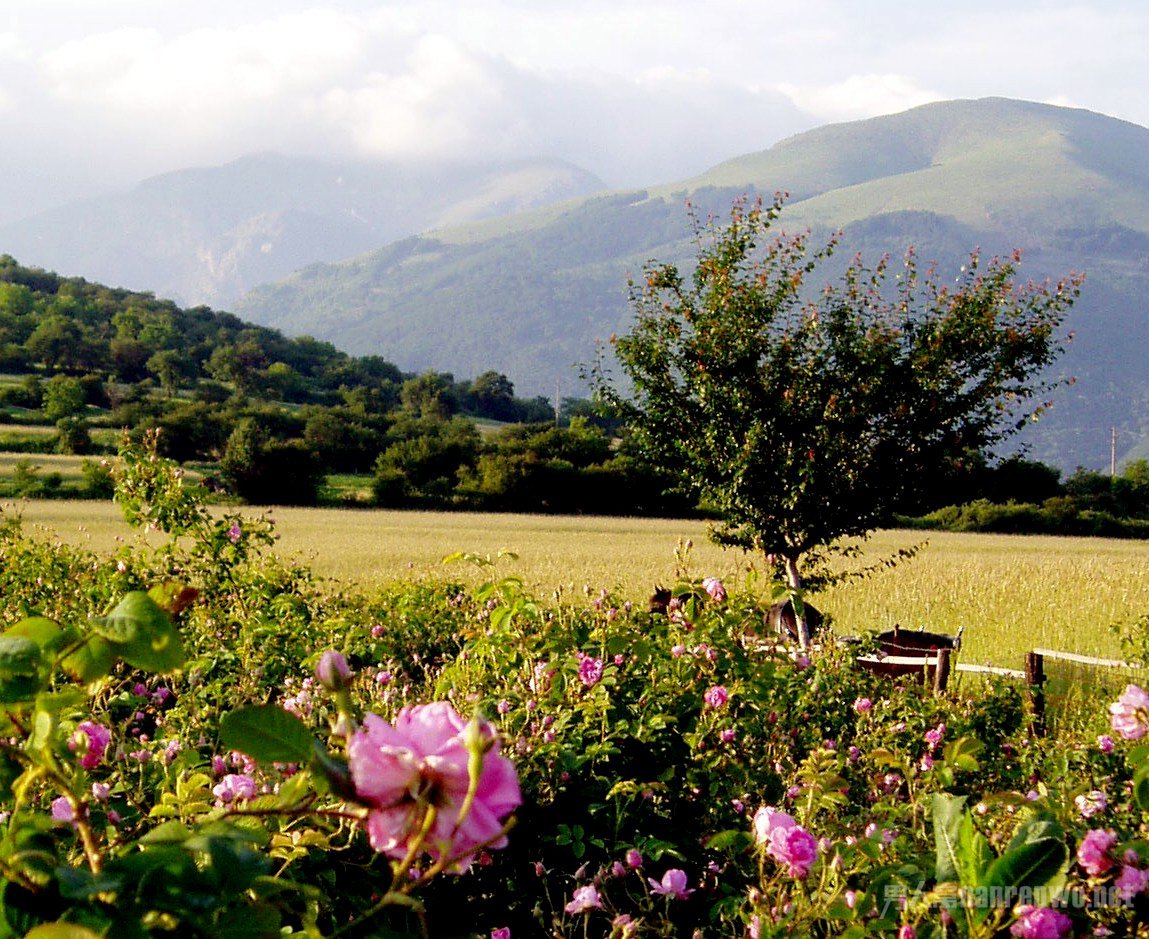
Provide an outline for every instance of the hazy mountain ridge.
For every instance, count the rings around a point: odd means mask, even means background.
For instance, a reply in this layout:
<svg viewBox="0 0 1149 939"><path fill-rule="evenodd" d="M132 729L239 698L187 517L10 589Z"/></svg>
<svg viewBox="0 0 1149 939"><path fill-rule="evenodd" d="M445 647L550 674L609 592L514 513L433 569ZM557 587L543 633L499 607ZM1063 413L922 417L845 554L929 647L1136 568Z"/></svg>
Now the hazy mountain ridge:
<svg viewBox="0 0 1149 939"><path fill-rule="evenodd" d="M504 164L381 164L358 163L330 164L271 155L245 157L224 166L179 171L147 179L128 192L96 197L0 227L0 250L31 264L124 287L149 290L185 303L227 306L256 284L277 280L307 264L352 256L424 230L523 210L605 189L604 184L589 173L557 160L520 161Z"/></svg>
<svg viewBox="0 0 1149 939"><path fill-rule="evenodd" d="M1084 111L997 98L931 104L897 115L824 127L788 139L767 150L728 161L693 179L645 191L600 194L527 213L436 231L331 267L321 265L249 294L235 309L249 318L293 332L307 331L356 353L383 352L407 369L432 368L466 374L493 367L508 374L522 393L552 393L558 375L566 394L575 387L571 364L593 359L595 344L628 327L627 278L638 276L647 260L687 260L693 253L691 223L683 204L689 198L700 217L725 214L742 193L790 191L783 227L812 227L819 237L841 227L845 233L839 259L860 251L873 263L883 251L898 255L913 243L923 260L938 259L940 270L956 270L977 245L988 255L1022 248L1024 277L1062 276L1072 270L1087 270L1087 290L1070 318L1076 336L1063 368L1078 379L1031 435L1034 455L1066 465L1107 463L1110 426L1120 428L1121 452L1135 452L1138 439L1149 436L1149 376L1141 363L1149 359L1149 322L1142 299L1149 291L1149 129Z"/></svg>

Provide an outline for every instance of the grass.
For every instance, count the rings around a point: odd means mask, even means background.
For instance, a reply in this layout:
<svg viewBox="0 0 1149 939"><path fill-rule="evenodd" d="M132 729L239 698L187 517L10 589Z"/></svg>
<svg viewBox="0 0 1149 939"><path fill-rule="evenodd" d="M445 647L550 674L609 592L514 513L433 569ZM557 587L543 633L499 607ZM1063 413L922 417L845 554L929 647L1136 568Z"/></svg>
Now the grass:
<svg viewBox="0 0 1149 939"><path fill-rule="evenodd" d="M1130 622L1149 610L1149 543L1120 540L934 533L916 558L820 595L812 602L833 617L840 632L859 633L890 628L894 623L949 632L965 627L962 660L1021 668L1024 652L1039 646L1104 657L1120 657L1121 650L1111 624ZM278 524L280 554L297 556L322 576L367 587L397 580L430 577L476 582L493 574L470 564L442 565L443 556L461 550L495 556L501 549L517 552L519 559L498 561L494 575L519 574L533 591L546 599L557 593L580 602L584 592L604 589L643 604L654 586L675 581L675 549L682 539L693 539L690 565L692 576L717 575L738 586L753 559L708 543L703 522L614 518L281 508L272 513ZM108 551L131 533L112 504L49 501L20 505L27 531ZM920 532L879 531L867 545L867 557L875 559L920 542Z"/></svg>

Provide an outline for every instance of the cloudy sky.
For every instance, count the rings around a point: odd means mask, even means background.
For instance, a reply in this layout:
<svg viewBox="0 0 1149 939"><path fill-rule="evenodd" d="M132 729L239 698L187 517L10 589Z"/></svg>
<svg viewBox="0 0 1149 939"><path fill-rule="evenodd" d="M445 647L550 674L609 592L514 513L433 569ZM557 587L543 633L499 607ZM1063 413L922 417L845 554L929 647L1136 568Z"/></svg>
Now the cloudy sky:
<svg viewBox="0 0 1149 939"><path fill-rule="evenodd" d="M188 166L217 164L257 150L323 157L560 156L618 186L674 180L819 124L894 112L933 100L998 95L1083 107L1149 126L1149 4L1143 0L1011 1L802 0L395 0L0 0L0 221L101 189L126 187L147 176Z"/></svg>

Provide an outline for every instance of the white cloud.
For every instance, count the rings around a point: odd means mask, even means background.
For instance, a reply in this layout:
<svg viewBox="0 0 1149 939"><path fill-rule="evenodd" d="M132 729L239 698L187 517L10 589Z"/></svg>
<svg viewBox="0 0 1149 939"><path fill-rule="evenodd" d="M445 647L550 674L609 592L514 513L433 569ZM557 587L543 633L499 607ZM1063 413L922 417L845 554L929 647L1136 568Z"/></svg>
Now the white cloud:
<svg viewBox="0 0 1149 939"><path fill-rule="evenodd" d="M61 159L119 183L180 166L221 162L257 149L317 156L480 157L546 155L567 157L619 185L671 181L818 123L884 114L942 98L1002 95L1075 104L1149 124L1148 50L1149 6L1068 0L969 1L958 16L945 4L906 5L902 0L806 0L797 6L776 0L568 0L538 3L526 0L182 0L0 0L0 102L13 153L58 152ZM62 152L71 139L85 148L78 156Z"/></svg>
<svg viewBox="0 0 1149 939"><path fill-rule="evenodd" d="M777 89L788 97L801 109L825 121L845 121L898 112L944 98L939 92L921 88L908 76L893 74L863 74L850 76L842 81L820 86L781 83Z"/></svg>

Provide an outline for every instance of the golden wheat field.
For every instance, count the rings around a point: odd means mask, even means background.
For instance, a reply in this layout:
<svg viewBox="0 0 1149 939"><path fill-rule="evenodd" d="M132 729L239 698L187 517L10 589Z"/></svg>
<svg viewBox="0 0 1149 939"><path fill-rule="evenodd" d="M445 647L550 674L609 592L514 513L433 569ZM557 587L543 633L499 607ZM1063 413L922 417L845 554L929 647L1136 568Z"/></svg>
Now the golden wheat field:
<svg viewBox="0 0 1149 939"><path fill-rule="evenodd" d="M1111 627L1149 613L1149 543L1100 539L975 535L884 530L865 543L867 561L927 541L915 558L860 581L848 583L813 598L814 604L832 616L839 632L860 633L902 625L950 632L965 626L963 660L1019 668L1025 651L1039 646L1092 655L1115 656L1122 650ZM519 557L498 562L496 574L520 574L532 590L547 599L560 590L565 597L581 603L584 590L607 590L642 603L654 585L671 583L676 577L676 547L687 538L693 541L689 562L692 576L718 575L738 586L754 559L710 544L702 522L642 519L283 508L272 510L279 534L278 553L302 560L320 575L367 587L405 579L431 577L475 582L491 573L467 564L442 565L442 557L457 550L493 555L507 549ZM118 539L137 538L111 504L50 501L5 505L5 512L20 511L27 531L41 537L58 537L99 551L114 547Z"/></svg>

